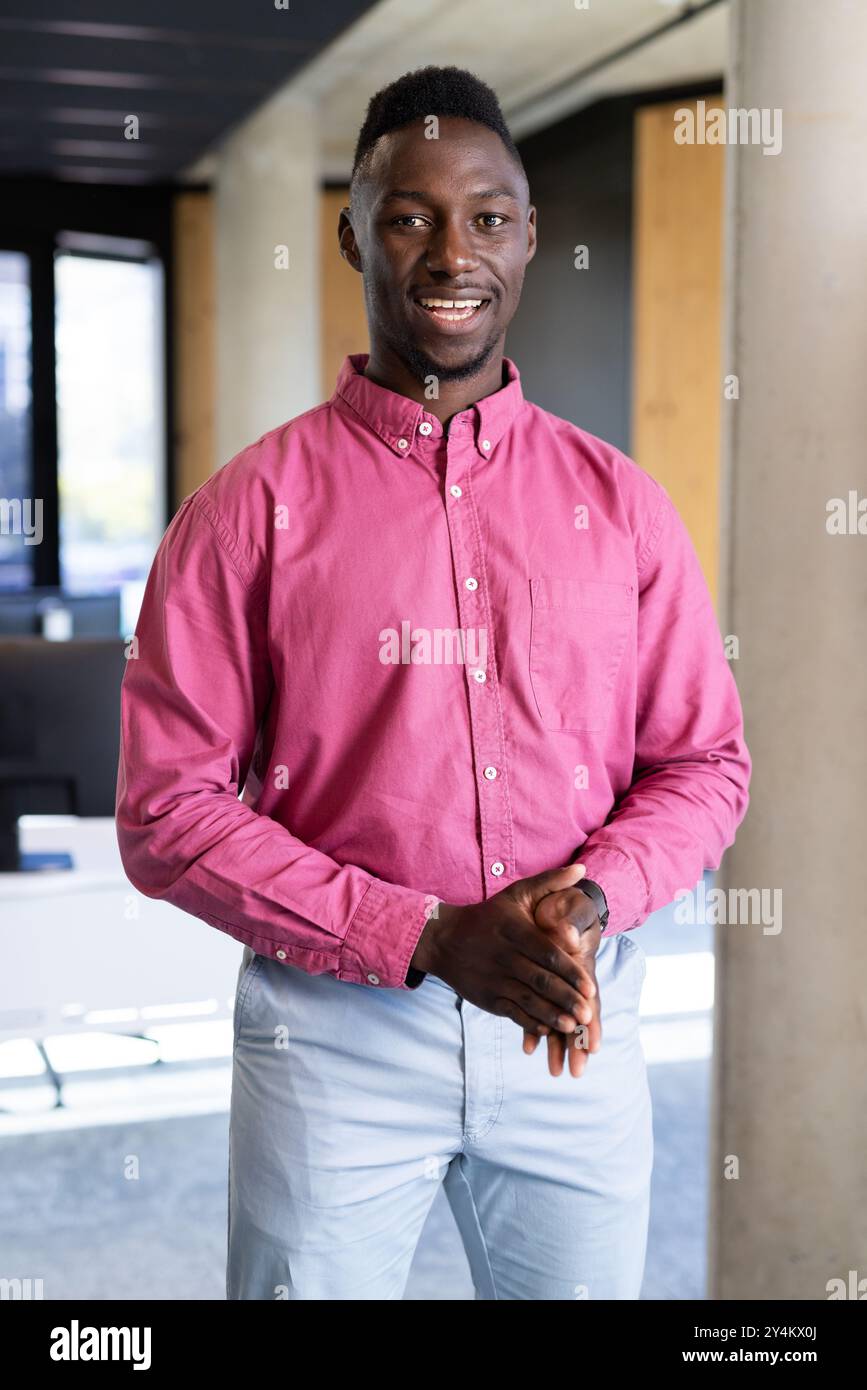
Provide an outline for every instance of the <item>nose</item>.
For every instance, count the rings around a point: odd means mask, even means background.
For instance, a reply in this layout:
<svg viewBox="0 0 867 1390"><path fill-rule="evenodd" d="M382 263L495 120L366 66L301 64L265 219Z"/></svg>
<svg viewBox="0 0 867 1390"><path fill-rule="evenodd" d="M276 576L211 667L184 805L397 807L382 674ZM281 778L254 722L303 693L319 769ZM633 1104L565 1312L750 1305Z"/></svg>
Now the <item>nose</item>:
<svg viewBox="0 0 867 1390"><path fill-rule="evenodd" d="M474 250L468 230L458 218L444 220L432 233L427 245L425 257L426 269L431 274L441 274L451 278L478 267L480 259Z"/></svg>

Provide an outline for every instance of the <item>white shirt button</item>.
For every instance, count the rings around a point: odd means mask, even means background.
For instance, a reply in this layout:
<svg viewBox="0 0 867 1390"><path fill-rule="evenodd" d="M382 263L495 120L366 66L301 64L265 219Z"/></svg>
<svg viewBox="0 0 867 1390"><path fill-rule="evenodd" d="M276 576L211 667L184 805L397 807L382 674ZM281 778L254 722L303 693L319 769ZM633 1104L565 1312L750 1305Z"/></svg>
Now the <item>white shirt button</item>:
<svg viewBox="0 0 867 1390"><path fill-rule="evenodd" d="M450 487L450 492L453 497L458 498L462 495L462 490L459 485L455 484Z"/></svg>
<svg viewBox="0 0 867 1390"><path fill-rule="evenodd" d="M495 861L491 866L490 870L493 875L498 876L502 875L505 871L505 867L503 863L499 861Z"/></svg>
<svg viewBox="0 0 867 1390"><path fill-rule="evenodd" d="M380 983L380 977L374 973L368 973L367 980L372 984L376 985Z"/></svg>
<svg viewBox="0 0 867 1390"><path fill-rule="evenodd" d="M475 591L478 587L478 580L473 577L468 577L465 581L465 586L468 590Z"/></svg>
<svg viewBox="0 0 867 1390"><path fill-rule="evenodd" d="M491 448L491 442L486 439L482 441L482 445L483 449L488 450Z"/></svg>
<svg viewBox="0 0 867 1390"><path fill-rule="evenodd" d="M430 435L433 427L429 422L425 421L420 423L419 428L420 433L425 436Z"/></svg>
<svg viewBox="0 0 867 1390"><path fill-rule="evenodd" d="M484 770L484 776L489 780L494 780L498 775L496 767L488 766Z"/></svg>
<svg viewBox="0 0 867 1390"><path fill-rule="evenodd" d="M277 959L282 960L286 959L287 954L283 949L278 949L276 952Z"/></svg>
<svg viewBox="0 0 867 1390"><path fill-rule="evenodd" d="M484 683L486 680L486 674L484 670L476 669L473 673L473 678L479 683Z"/></svg>
<svg viewBox="0 0 867 1390"><path fill-rule="evenodd" d="M401 438L397 440L399 449L408 449L408 442L405 438Z"/></svg>

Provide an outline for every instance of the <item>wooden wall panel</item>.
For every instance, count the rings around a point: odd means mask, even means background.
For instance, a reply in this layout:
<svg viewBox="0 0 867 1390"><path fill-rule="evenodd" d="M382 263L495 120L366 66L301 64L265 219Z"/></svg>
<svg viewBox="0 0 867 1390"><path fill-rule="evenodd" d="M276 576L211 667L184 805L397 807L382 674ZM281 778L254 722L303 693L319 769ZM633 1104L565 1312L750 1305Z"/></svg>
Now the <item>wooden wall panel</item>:
<svg viewBox="0 0 867 1390"><path fill-rule="evenodd" d="M720 521L719 488L721 407L724 375L720 358L724 145L677 145L674 140L674 111L697 104L691 100L642 107L636 112L634 180L633 368L632 457L666 487L689 528L715 603L717 599ZM722 105L720 96L707 96L708 106Z"/></svg>
<svg viewBox="0 0 867 1390"><path fill-rule="evenodd" d="M177 195L174 211L175 415L176 420L175 453L176 467L175 500L176 505L211 475L217 465L215 454L215 404L216 382L215 359L215 287L213 198L210 193L196 191Z"/></svg>
<svg viewBox="0 0 867 1390"><path fill-rule="evenodd" d="M321 201L321 242L320 255L321 277L321 399L328 399L333 393L339 369L348 353L369 352L369 341L361 275L350 267L339 254L337 232L340 209L348 204L350 190L346 187L323 190Z"/></svg>

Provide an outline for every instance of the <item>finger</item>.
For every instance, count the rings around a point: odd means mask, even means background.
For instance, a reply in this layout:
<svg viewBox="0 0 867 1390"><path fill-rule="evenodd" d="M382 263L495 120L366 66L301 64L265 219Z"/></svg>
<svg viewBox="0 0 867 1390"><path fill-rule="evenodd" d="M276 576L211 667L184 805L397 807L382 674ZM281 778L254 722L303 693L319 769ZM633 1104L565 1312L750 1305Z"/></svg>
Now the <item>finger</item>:
<svg viewBox="0 0 867 1390"><path fill-rule="evenodd" d="M541 1026L540 1030L540 1034L532 1034L528 1029L524 1029L523 1048L524 1052L528 1055L532 1055L537 1048L541 1035L546 1035L548 1030Z"/></svg>
<svg viewBox="0 0 867 1390"><path fill-rule="evenodd" d="M534 914L537 924L549 928L560 927L581 939L581 935L598 920L595 906L586 894L581 892L580 882L578 885L547 895L537 904Z"/></svg>
<svg viewBox="0 0 867 1390"><path fill-rule="evenodd" d="M571 1008L567 1011L564 1007L547 999L534 991L532 987L517 979L507 979L499 984L500 994L496 1002L498 1012L505 1012L524 1027L525 1018L546 1025L549 1029L569 1032L581 1026L573 1011L579 1001L576 995Z"/></svg>
<svg viewBox="0 0 867 1390"><path fill-rule="evenodd" d="M575 885L586 875L586 867L577 860L575 863L529 876L521 881L521 889L527 891L532 911L540 900L547 895Z"/></svg>
<svg viewBox="0 0 867 1390"><path fill-rule="evenodd" d="M574 1077L580 1077L587 1065L588 1053L577 1044L576 1034L565 1036L555 1032L548 1035L548 1066L550 1074L557 1076L562 1074L565 1056L568 1056L570 1074ZM530 1056L537 1049L539 1038L525 1033L524 1042L524 1051Z"/></svg>
<svg viewBox="0 0 867 1390"><path fill-rule="evenodd" d="M538 995L562 1009L572 1013L579 1022L589 1023L593 1015L593 1008L588 988L590 973L585 971L577 1000L573 988L556 975L522 957L517 957L512 966L516 978L528 986Z"/></svg>
<svg viewBox="0 0 867 1390"><path fill-rule="evenodd" d="M566 1053L566 1045L563 1035L559 1033L553 1033L548 1036L547 1042L548 1046L548 1070L552 1076L562 1075Z"/></svg>
<svg viewBox="0 0 867 1390"><path fill-rule="evenodd" d="M569 1065L570 1073L573 1077L577 1078L583 1075L589 1060L589 1055L586 1050L578 1046L569 1047Z"/></svg>
<svg viewBox="0 0 867 1390"><path fill-rule="evenodd" d="M582 1031L580 1028L576 1034L551 1034L548 1039L549 1069L552 1075L561 1075L563 1070L564 1059L568 1058L570 1072L573 1077L580 1077L586 1067L589 1055L582 1042Z"/></svg>
<svg viewBox="0 0 867 1390"><path fill-rule="evenodd" d="M582 946L582 933L592 922L589 912L589 899L580 893L579 886L548 894L536 904L533 915L536 925L552 933L556 941L571 954L578 947Z"/></svg>
<svg viewBox="0 0 867 1390"><path fill-rule="evenodd" d="M562 938L559 942L553 933L555 944L560 945L570 957L578 972L578 983L574 986L584 999L593 999L598 992L595 974L595 960L593 956L571 951L563 944Z"/></svg>
<svg viewBox="0 0 867 1390"><path fill-rule="evenodd" d="M543 919L540 910L535 919L536 926L542 929L548 941L568 955L583 976L582 993L595 993L595 964L596 948L585 931L581 930L573 924L558 917Z"/></svg>
<svg viewBox="0 0 867 1390"><path fill-rule="evenodd" d="M596 978L596 947L590 943L586 932L581 934L579 950L575 950L570 948L562 925L552 927L544 926L543 929L547 937L556 945L565 950L578 970L580 978L577 988L585 999L595 999L598 995L598 984ZM570 935L575 929L567 928Z"/></svg>
<svg viewBox="0 0 867 1390"><path fill-rule="evenodd" d="M564 1068L564 1059L568 1057L568 1063L571 1076L578 1079L582 1076L588 1064L590 1053L599 1049L589 1044L589 1030L585 1027L580 1027L575 1033L567 1034L552 1032L548 1037L548 1069L552 1076L560 1076Z"/></svg>
<svg viewBox="0 0 867 1390"><path fill-rule="evenodd" d="M504 928L504 934L507 941L515 947L518 953L562 978L578 992L586 974L586 966L561 948L552 934L532 923L509 921Z"/></svg>
<svg viewBox="0 0 867 1390"><path fill-rule="evenodd" d="M504 994L496 998L493 1002L489 1012L511 1019L526 1032L538 1037L545 1036L551 1031L552 1025L530 1013L517 1001L511 997ZM555 1016L559 1016L558 1011L554 1009Z"/></svg>
<svg viewBox="0 0 867 1390"><path fill-rule="evenodd" d="M524 1028L524 1036L526 1041L532 1044L528 1051L534 1052L541 1038L546 1036L552 1031L550 1026L533 1021L531 1025Z"/></svg>
<svg viewBox="0 0 867 1390"><path fill-rule="evenodd" d="M584 1048L590 1054L598 1052L601 1046L602 1040L601 1003L597 987L597 993L592 1003L592 1017L589 1023L583 1024L584 1030L583 1038L580 1029L576 1032L577 1045Z"/></svg>

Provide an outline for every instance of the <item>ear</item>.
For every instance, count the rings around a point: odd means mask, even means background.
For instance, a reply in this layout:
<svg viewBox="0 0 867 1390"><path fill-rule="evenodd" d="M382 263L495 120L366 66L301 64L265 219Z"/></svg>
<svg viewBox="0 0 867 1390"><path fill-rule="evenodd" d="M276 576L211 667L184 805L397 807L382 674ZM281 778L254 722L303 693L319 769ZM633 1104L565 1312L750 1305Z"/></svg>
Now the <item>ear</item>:
<svg viewBox="0 0 867 1390"><path fill-rule="evenodd" d="M362 264L357 242L351 220L351 210L348 206L341 209L338 224L338 239L340 254L352 268L360 272L362 271Z"/></svg>
<svg viewBox="0 0 867 1390"><path fill-rule="evenodd" d="M535 205L530 204L528 211L527 231L528 241L528 251L525 264L532 260L536 252L537 246L537 232L536 209Z"/></svg>

